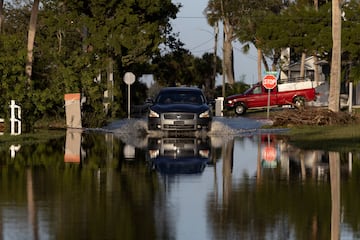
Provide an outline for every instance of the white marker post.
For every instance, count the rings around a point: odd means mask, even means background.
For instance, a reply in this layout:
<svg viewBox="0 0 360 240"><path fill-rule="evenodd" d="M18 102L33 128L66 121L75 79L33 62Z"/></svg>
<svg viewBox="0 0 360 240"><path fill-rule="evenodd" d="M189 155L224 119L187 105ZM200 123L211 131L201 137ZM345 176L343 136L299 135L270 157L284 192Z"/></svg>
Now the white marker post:
<svg viewBox="0 0 360 240"><path fill-rule="evenodd" d="M131 72L126 72L124 76L124 81L128 86L128 119L130 119L130 85L132 85L135 81L135 75Z"/></svg>
<svg viewBox="0 0 360 240"><path fill-rule="evenodd" d="M10 107L10 119L11 131L11 135L20 135L21 133L21 108L20 106L15 104L15 100L11 100Z"/></svg>

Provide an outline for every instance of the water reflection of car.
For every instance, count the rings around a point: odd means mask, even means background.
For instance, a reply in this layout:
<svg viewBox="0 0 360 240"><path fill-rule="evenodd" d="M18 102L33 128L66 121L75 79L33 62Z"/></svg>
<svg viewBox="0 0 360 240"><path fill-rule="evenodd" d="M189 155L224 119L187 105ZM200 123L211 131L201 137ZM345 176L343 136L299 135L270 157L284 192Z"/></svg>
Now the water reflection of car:
<svg viewBox="0 0 360 240"><path fill-rule="evenodd" d="M161 90L149 108L148 119L148 129L151 130L176 131L187 131L210 130L211 128L212 114L211 109L208 104L206 98L201 90L202 89L187 87L168 87Z"/></svg>
<svg viewBox="0 0 360 240"><path fill-rule="evenodd" d="M160 138L148 138L148 159L152 168L163 174L193 174L202 173L210 160L210 138L183 137L181 138L165 137Z"/></svg>

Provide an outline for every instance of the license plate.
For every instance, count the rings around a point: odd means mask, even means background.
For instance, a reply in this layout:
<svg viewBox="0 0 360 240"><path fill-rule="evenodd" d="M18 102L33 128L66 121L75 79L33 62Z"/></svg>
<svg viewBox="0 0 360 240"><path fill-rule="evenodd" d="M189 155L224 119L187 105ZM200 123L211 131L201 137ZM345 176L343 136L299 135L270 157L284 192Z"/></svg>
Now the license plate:
<svg viewBox="0 0 360 240"><path fill-rule="evenodd" d="M185 145L182 143L175 143L174 146L178 148L184 148Z"/></svg>
<svg viewBox="0 0 360 240"><path fill-rule="evenodd" d="M174 121L174 124L177 125L184 125L184 121Z"/></svg>

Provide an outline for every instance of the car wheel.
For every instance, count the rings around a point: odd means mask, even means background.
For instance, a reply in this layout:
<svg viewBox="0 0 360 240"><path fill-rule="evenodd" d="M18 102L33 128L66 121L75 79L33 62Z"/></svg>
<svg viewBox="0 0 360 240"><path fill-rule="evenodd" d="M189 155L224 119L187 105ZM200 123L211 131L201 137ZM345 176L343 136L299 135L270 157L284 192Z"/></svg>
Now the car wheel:
<svg viewBox="0 0 360 240"><path fill-rule="evenodd" d="M242 115L246 112L246 108L243 103L238 103L235 107L235 113L238 115Z"/></svg>
<svg viewBox="0 0 360 240"><path fill-rule="evenodd" d="M296 97L294 100L294 106L299 109L303 108L305 105L305 99L302 97Z"/></svg>

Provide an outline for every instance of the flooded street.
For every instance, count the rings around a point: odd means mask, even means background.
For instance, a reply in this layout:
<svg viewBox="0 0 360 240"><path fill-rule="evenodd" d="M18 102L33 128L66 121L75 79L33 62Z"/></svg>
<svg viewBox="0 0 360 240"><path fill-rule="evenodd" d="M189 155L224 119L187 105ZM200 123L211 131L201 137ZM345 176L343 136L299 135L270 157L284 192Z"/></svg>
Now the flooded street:
<svg viewBox="0 0 360 240"><path fill-rule="evenodd" d="M356 152L326 152L321 149L303 150L289 144L284 131L259 129L266 121L238 117L234 118L215 118L211 133L195 136L172 137L159 134L146 134L146 120L119 120L102 129L81 130L67 130L64 136L50 142L24 145L0 145L1 154L0 209L0 239L195 239L200 240L217 239L297 239L301 240L316 239L360 239L360 161L360 149Z"/></svg>

